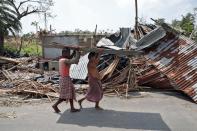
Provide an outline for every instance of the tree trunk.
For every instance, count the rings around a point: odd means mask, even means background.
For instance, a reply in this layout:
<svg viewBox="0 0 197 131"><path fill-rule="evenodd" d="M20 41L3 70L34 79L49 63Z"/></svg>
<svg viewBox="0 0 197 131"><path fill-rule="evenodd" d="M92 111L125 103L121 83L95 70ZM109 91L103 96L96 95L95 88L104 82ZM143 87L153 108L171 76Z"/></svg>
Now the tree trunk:
<svg viewBox="0 0 197 131"><path fill-rule="evenodd" d="M21 37L19 51L18 49L17 53L19 56L23 45L23 37Z"/></svg>
<svg viewBox="0 0 197 131"><path fill-rule="evenodd" d="M4 41L4 34L2 33L0 33L0 55L4 54L3 53Z"/></svg>

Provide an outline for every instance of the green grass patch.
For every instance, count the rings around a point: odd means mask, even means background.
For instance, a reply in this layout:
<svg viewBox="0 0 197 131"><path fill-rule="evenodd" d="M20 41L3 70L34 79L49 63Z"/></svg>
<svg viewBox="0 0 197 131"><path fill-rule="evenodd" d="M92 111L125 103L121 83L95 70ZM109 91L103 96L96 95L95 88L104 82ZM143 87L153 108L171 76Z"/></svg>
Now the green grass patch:
<svg viewBox="0 0 197 131"><path fill-rule="evenodd" d="M34 56L41 56L42 54L42 48L40 44L40 43L35 40L30 40L32 41L23 41L22 47L20 53L20 55L29 54L27 55ZM19 49L20 48L20 44L17 44L13 42L6 42L4 45L4 49L10 52L16 53Z"/></svg>
<svg viewBox="0 0 197 131"><path fill-rule="evenodd" d="M4 50L6 50L10 52L17 52L17 48L13 46L9 45L11 44L5 43L4 44Z"/></svg>
<svg viewBox="0 0 197 131"><path fill-rule="evenodd" d="M23 45L21 50L21 54L28 54L32 56L41 56L42 54L42 48L39 44L35 42L30 42L32 43L27 43Z"/></svg>

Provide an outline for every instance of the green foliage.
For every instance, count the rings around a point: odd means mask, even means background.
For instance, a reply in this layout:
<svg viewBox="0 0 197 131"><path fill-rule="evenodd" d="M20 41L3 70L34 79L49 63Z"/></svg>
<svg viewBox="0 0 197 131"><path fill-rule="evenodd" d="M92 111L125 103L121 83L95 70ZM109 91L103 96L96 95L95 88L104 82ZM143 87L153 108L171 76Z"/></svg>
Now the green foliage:
<svg viewBox="0 0 197 131"><path fill-rule="evenodd" d="M181 30L182 28L185 32L186 37L187 36L191 36L190 35L194 29L195 19L194 15L190 13L187 13L186 16L182 16L182 21L181 19L180 24Z"/></svg>
<svg viewBox="0 0 197 131"><path fill-rule="evenodd" d="M21 37L24 39L30 39L34 38L34 35L36 35L32 32L30 32L25 34Z"/></svg>
<svg viewBox="0 0 197 131"><path fill-rule="evenodd" d="M194 40L197 41L197 28L195 27L196 21L197 11L196 13L197 9L197 8L194 8L194 12L192 13L187 13L186 15L182 15L182 18L179 20L176 19L172 20L171 25L173 27L178 30L183 34L188 37L190 37Z"/></svg>
<svg viewBox="0 0 197 131"><path fill-rule="evenodd" d="M10 2L10 0L0 0L0 33L4 35L7 35L9 30L14 36L15 33L20 31L22 27L20 21L18 20L16 11L14 10Z"/></svg>
<svg viewBox="0 0 197 131"><path fill-rule="evenodd" d="M171 26L175 28L180 29L180 27L181 21L176 19L174 20L172 20Z"/></svg>
<svg viewBox="0 0 197 131"><path fill-rule="evenodd" d="M42 48L40 44L35 40L30 40L32 41L25 40L22 45L21 51L20 54L21 55L27 54L31 56L41 56L42 54ZM14 42L5 42L4 49L10 52L17 53L18 50L20 45L16 45L12 43Z"/></svg>
<svg viewBox="0 0 197 131"><path fill-rule="evenodd" d="M6 50L10 52L17 52L17 48L16 48L12 46L8 43L5 43L4 48L4 50Z"/></svg>
<svg viewBox="0 0 197 131"><path fill-rule="evenodd" d="M2 54L4 45L4 40L5 36L9 34L10 31L15 37L15 34L21 31L22 27L20 20L24 17L27 16L31 14L40 13L45 13L50 14L50 12L49 11L51 6L53 6L53 0L0 0L0 54ZM27 50L24 51L30 52L31 49ZM35 22L34 24L36 24ZM9 47L8 49L10 49ZM33 47L32 49L34 49Z"/></svg>
<svg viewBox="0 0 197 131"><path fill-rule="evenodd" d="M27 45L22 47L21 54L28 54L32 56L41 56L42 54L42 50L41 46L34 42L32 43L31 43Z"/></svg>

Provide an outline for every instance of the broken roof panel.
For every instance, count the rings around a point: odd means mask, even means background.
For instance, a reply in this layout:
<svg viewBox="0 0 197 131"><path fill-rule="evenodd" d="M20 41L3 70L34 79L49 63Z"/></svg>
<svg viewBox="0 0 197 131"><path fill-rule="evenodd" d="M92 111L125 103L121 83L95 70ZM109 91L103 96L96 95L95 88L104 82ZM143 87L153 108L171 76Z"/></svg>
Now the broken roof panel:
<svg viewBox="0 0 197 131"><path fill-rule="evenodd" d="M126 47L125 43L126 45L129 37L130 37L131 33L131 29L129 28L120 28L121 33L121 37L120 38L115 44L116 46L125 48Z"/></svg>
<svg viewBox="0 0 197 131"><path fill-rule="evenodd" d="M136 45L138 48L138 50L140 50L150 46L162 38L166 35L166 31L161 27L159 27L153 30L148 34L141 38L136 44Z"/></svg>
<svg viewBox="0 0 197 131"><path fill-rule="evenodd" d="M157 42L149 48L145 49L146 54L145 56L147 59L149 63L151 63L156 66L157 69L162 73L167 76L171 82L171 83L175 89L180 90L187 94L189 96L196 102L197 102L197 43L183 36L172 36L169 34L162 39Z"/></svg>
<svg viewBox="0 0 197 131"><path fill-rule="evenodd" d="M110 40L106 38L102 38L97 44L97 47L108 46L114 46L114 43Z"/></svg>
<svg viewBox="0 0 197 131"><path fill-rule="evenodd" d="M125 49L129 48L130 47L132 49L136 49L136 45L134 44L136 44L136 40L132 37L131 33L131 29L129 28L120 28L120 37L121 35L120 39L115 42L115 46Z"/></svg>
<svg viewBox="0 0 197 131"><path fill-rule="evenodd" d="M115 44L110 40L106 38L102 38L97 44L97 47L104 47L116 50L119 50L123 48L121 48L113 45Z"/></svg>

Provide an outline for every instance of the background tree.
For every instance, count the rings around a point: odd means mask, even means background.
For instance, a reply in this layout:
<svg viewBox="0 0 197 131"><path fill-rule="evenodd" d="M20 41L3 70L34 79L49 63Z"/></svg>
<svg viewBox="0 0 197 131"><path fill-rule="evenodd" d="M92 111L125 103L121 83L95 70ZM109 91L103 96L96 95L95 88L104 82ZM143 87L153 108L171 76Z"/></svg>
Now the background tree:
<svg viewBox="0 0 197 131"><path fill-rule="evenodd" d="M3 25L0 29L0 52L2 53L3 46L4 44L4 38L6 34L8 34L8 31L11 31L13 34L17 32L15 31L20 31L22 26L21 25L20 21L22 18L31 14L40 13L46 13L50 8L53 4L53 1L51 0L0 0L0 16L2 17L0 21L1 21L0 24ZM11 15L5 15L5 12L9 14ZM9 24L11 23L17 23L15 24ZM5 22L6 20L7 22L7 23ZM5 31L6 33L4 33Z"/></svg>
<svg viewBox="0 0 197 131"><path fill-rule="evenodd" d="M184 31L184 34L189 37L193 31L195 26L195 18L193 14L189 13L188 13L184 16L182 16L182 20L180 21L180 25L181 29L185 30Z"/></svg>
<svg viewBox="0 0 197 131"><path fill-rule="evenodd" d="M8 7L12 5L7 1L3 0L1 0L0 3L0 55L2 52L4 40L4 36L7 35L8 35L9 31L14 35L15 35L15 33L20 31L21 29L21 24L17 17L17 15L15 11L11 8Z"/></svg>
<svg viewBox="0 0 197 131"><path fill-rule="evenodd" d="M36 27L36 34L38 31L38 23L40 22L35 21L31 23L31 25Z"/></svg>
<svg viewBox="0 0 197 131"><path fill-rule="evenodd" d="M194 38L197 36L196 33L196 20L197 12L197 8L194 8L194 11L192 13L190 12L185 15L182 15L182 18L179 20L176 19L172 20L171 25L173 27L178 30L183 34L188 37L192 38L193 39L197 39L197 38Z"/></svg>
<svg viewBox="0 0 197 131"><path fill-rule="evenodd" d="M174 19L173 21L172 19L171 26L172 26L177 29L181 29L180 28L181 21L176 19Z"/></svg>

